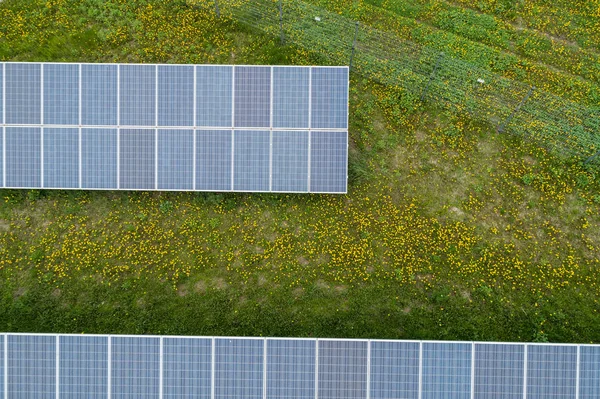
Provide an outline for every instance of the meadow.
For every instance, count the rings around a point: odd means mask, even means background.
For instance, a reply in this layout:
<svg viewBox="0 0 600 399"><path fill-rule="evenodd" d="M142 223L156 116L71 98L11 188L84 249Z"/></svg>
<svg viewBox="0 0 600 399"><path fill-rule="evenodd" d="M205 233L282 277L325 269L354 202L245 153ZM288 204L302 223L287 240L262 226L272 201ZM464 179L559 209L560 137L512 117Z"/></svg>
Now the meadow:
<svg viewBox="0 0 600 399"><path fill-rule="evenodd" d="M599 342L600 182L597 166L559 158L535 144L516 136L504 135L468 116L435 108L435 104L405 101L398 89L352 73L350 88L350 128L349 189L347 195L301 195L0 190L0 331L102 333L292 336L575 342ZM114 0L4 0L0 5L0 60L23 61L204 63L251 64L317 64L325 62L321 56L253 30L188 1ZM598 106L599 5L577 8L566 2L533 1L527 7L497 0L447 2L388 0L312 2L376 26L392 19L391 33L473 61L477 53L480 66L543 88L561 97ZM491 65L484 55L500 61L500 53L515 64Z"/></svg>

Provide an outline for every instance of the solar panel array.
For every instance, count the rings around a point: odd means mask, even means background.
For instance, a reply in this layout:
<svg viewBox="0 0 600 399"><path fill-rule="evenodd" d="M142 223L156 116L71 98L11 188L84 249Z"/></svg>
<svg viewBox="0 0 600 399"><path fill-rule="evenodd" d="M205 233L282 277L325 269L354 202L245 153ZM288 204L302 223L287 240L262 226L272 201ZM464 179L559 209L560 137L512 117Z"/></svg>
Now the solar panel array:
<svg viewBox="0 0 600 399"><path fill-rule="evenodd" d="M0 187L15 188L216 191L345 193L347 189L348 117L348 67L179 65L18 63L0 63Z"/></svg>
<svg viewBox="0 0 600 399"><path fill-rule="evenodd" d="M444 342L328 339L128 336L23 334L8 334L0 334L0 398L110 398L305 399L382 399L401 398L424 399L549 399L597 399L600 395L600 345L494 343L490 342Z"/></svg>

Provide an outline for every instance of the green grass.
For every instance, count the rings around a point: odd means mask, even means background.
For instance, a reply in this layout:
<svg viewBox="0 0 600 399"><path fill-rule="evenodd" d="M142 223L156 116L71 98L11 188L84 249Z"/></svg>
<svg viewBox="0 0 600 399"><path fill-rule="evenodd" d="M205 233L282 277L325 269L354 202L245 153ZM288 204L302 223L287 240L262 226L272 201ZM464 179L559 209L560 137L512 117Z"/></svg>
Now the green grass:
<svg viewBox="0 0 600 399"><path fill-rule="evenodd" d="M462 115L449 114L417 104L404 93L352 75L350 99L350 183L348 195L301 195L48 191L0 190L0 331L223 335L302 336L576 342L600 342L599 312L600 194L596 168L565 162L518 138L500 135ZM276 38L265 37L181 2L64 0L42 1L5 0L0 6L0 52L1 60L285 64L315 64L320 60L302 49L278 46Z"/></svg>

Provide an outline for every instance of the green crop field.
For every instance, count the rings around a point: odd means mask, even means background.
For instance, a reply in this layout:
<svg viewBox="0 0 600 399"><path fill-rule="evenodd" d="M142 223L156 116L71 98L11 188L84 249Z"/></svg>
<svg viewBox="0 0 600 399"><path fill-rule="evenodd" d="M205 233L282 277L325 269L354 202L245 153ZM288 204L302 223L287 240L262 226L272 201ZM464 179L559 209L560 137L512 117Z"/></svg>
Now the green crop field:
<svg viewBox="0 0 600 399"><path fill-rule="evenodd" d="M302 195L53 191L0 190L0 331L162 334L296 336L575 342L600 342L600 171L597 163L561 157L518 135L502 134L471 112L457 112L407 95L399 84L353 72L350 87L350 125L349 186L348 195ZM222 18L217 18L210 1L92 0L5 0L0 3L0 61L30 61L264 64L348 64L348 58L335 60L291 40L281 45L278 36L226 17L231 0L221 2ZM424 0L312 0L307 3L385 31L396 38L427 46L486 70L596 110L600 103L600 2L473 0L438 1Z"/></svg>

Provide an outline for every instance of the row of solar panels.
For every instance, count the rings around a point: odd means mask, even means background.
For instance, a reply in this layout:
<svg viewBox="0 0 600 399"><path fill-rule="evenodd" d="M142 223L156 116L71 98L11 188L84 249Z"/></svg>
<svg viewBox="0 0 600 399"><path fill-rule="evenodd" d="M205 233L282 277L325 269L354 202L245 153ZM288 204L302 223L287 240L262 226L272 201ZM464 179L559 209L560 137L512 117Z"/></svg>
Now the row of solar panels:
<svg viewBox="0 0 600 399"><path fill-rule="evenodd" d="M206 127L304 129L348 129L348 67L172 65L14 63L0 63L0 124L13 125L59 125L161 127Z"/></svg>
<svg viewBox="0 0 600 399"><path fill-rule="evenodd" d="M484 343L297 339L113 336L56 335L26 335L8 334L0 337L0 375L5 376L0 382L0 398L134 398L287 399L382 399L401 398L424 399L549 399L597 399L600 395L600 346L586 345Z"/></svg>
<svg viewBox="0 0 600 399"><path fill-rule="evenodd" d="M71 128L6 127L0 140L0 187L14 188L109 189L142 190L317 192L340 193L346 192L347 162L347 132L334 131L224 130Z"/></svg>

